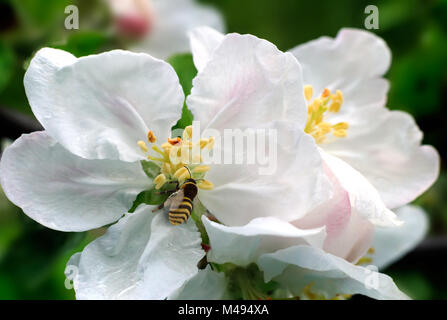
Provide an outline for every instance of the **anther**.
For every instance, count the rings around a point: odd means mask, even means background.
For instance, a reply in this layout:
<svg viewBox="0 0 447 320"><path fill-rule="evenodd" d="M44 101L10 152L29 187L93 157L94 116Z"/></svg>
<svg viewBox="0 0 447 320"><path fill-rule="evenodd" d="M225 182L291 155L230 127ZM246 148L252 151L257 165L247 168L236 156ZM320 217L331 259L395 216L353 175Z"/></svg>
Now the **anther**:
<svg viewBox="0 0 447 320"><path fill-rule="evenodd" d="M347 135L347 130L343 129L338 129L340 130L334 130L333 133L334 136L342 138L342 137L346 137Z"/></svg>
<svg viewBox="0 0 447 320"><path fill-rule="evenodd" d="M214 186L210 181L206 180L203 180L201 181L197 184L198 188L205 190L211 190L215 187Z"/></svg>
<svg viewBox="0 0 447 320"><path fill-rule="evenodd" d="M312 99L313 93L313 89L312 85L305 85L304 87L304 91L305 97L307 101L310 101L311 97Z"/></svg>
<svg viewBox="0 0 447 320"><path fill-rule="evenodd" d="M169 151L172 146L173 145L168 142L165 143L164 142L161 146L161 149L162 147L165 151Z"/></svg>
<svg viewBox="0 0 447 320"><path fill-rule="evenodd" d="M182 138L183 136L183 140L190 140L192 137L192 128L193 130L192 126L188 126L184 129L183 133Z"/></svg>
<svg viewBox="0 0 447 320"><path fill-rule="evenodd" d="M206 172L210 170L210 167L205 165L201 165L196 167L192 170L192 172L197 173L202 173Z"/></svg>
<svg viewBox="0 0 447 320"><path fill-rule="evenodd" d="M187 174L189 174L188 170L184 167L179 168L174 174L174 177L178 178L177 179L186 173Z"/></svg>
<svg viewBox="0 0 447 320"><path fill-rule="evenodd" d="M347 130L349 128L349 124L346 122L340 122L332 126L334 130Z"/></svg>
<svg viewBox="0 0 447 320"><path fill-rule="evenodd" d="M323 97L321 98L326 98L330 96L331 93L329 89L325 88L323 91L321 96Z"/></svg>
<svg viewBox="0 0 447 320"><path fill-rule="evenodd" d="M172 174L172 165L170 163L164 162L166 163L163 163L161 170L164 174L168 174L168 175Z"/></svg>
<svg viewBox="0 0 447 320"><path fill-rule="evenodd" d="M333 101L329 107L329 111L335 113L339 112L339 111L341 107L341 101L340 103L337 99L336 101Z"/></svg>
<svg viewBox="0 0 447 320"><path fill-rule="evenodd" d="M138 145L143 152L148 152L148 148L145 142L141 140L137 142Z"/></svg>
<svg viewBox="0 0 447 320"><path fill-rule="evenodd" d="M208 140L208 142L206 146L208 150L214 149L213 148L215 143L215 139L214 137L210 137Z"/></svg>
<svg viewBox="0 0 447 320"><path fill-rule="evenodd" d="M155 187L158 191L167 181L167 179L165 175L163 174L159 174L156 178L155 176L154 182L156 185Z"/></svg>
<svg viewBox="0 0 447 320"><path fill-rule="evenodd" d="M175 137L177 138L168 138L168 142L172 145L174 145L178 144L182 142L182 139L179 137Z"/></svg>
<svg viewBox="0 0 447 320"><path fill-rule="evenodd" d="M202 149L206 147L209 142L209 139L201 139L200 142L200 148Z"/></svg>
<svg viewBox="0 0 447 320"><path fill-rule="evenodd" d="M149 142L151 143L155 143L157 139L152 130L149 130L147 135L148 139Z"/></svg>

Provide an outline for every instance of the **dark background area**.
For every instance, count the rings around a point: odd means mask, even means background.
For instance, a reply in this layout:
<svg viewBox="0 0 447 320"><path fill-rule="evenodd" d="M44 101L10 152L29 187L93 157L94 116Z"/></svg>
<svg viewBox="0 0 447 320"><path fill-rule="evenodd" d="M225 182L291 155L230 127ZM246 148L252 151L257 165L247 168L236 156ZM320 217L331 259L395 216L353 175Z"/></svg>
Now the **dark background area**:
<svg viewBox="0 0 447 320"><path fill-rule="evenodd" d="M391 86L388 102L388 108L407 111L413 115L425 135L424 142L435 146L442 156L442 171L438 182L415 202L426 210L430 217L431 225L429 237L416 249L386 271L393 277L400 288L415 299L447 299L447 272L445 266L447 258L447 177L445 172L447 155L445 139L447 108L447 0L397 0L375 1L349 0L318 0L312 1L290 0L204 0L200 2L212 5L221 11L225 18L229 32L250 33L273 42L283 51L302 43L324 35L335 36L340 28L349 27L364 28L365 6L372 4L379 8L379 30L373 30L388 43L393 54L392 66L386 77L390 80ZM110 31L111 16L102 1L36 0L0 0L0 132L3 144L8 139L15 139L23 133L39 130L39 125L32 116L23 87L23 76L30 59L37 50L46 46L61 48L79 56L100 52L125 46L127 42ZM65 289L63 272L66 262L72 253L80 250L90 241L100 234L101 230L78 234L57 232L44 228L28 218L0 193L0 299L66 299L74 297L73 291ZM65 17L64 8L70 4L78 5L80 14L80 30L66 31L63 24Z"/></svg>

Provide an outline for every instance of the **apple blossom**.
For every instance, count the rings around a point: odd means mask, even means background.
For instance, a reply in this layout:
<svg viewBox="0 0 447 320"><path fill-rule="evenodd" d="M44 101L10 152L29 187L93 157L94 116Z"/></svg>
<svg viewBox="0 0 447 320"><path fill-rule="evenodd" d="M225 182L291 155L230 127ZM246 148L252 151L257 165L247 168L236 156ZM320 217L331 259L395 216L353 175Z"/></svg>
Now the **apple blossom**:
<svg viewBox="0 0 447 320"><path fill-rule="evenodd" d="M322 150L346 162L354 169L362 174L379 192L387 207L396 208L409 203L431 186L439 174L439 156L433 147L425 145L421 146L422 134L411 115L400 111L389 111L385 106L389 83L382 77L390 66L391 53L383 40L368 31L352 29L342 29L336 39L324 37L296 47L290 51L298 60L302 66L305 98L307 102L308 117L305 122L298 123L308 134L312 135ZM223 39L223 35L210 28L202 27L190 32L190 41L196 67L201 70Z"/></svg>
<svg viewBox="0 0 447 320"><path fill-rule="evenodd" d="M213 8L197 2L196 0L105 0L114 15L118 31L123 34L133 36L136 40L131 51L146 52L158 58L165 59L173 54L178 53L188 52L189 48L187 32L198 26L205 25L209 26L221 31L225 30L223 20L219 13Z"/></svg>
<svg viewBox="0 0 447 320"><path fill-rule="evenodd" d="M313 135L323 150L343 160L361 173L379 191L380 195L389 208L395 208L409 203L431 186L439 175L439 156L432 146L421 146L422 134L414 120L409 114L399 111L390 111L384 107L389 84L383 77L390 65L391 53L383 40L369 32L352 29L342 29L335 39L324 37L296 47L290 51L296 56L303 68L303 80L307 85L306 99L309 103L310 116L315 116L315 112L321 112L321 122L307 120L306 131ZM320 111L316 111L318 100Z"/></svg>
<svg viewBox="0 0 447 320"><path fill-rule="evenodd" d="M296 125L313 137L320 150L324 162L327 175L331 180L335 189L333 197L327 202L311 211L304 213L299 219L290 222L295 226L304 229L325 226L327 234L323 248L323 255L330 254L331 258L324 258L329 262L335 256L352 263L364 261L361 257L369 252L368 248L372 245L375 229L380 230L387 226L398 226L402 224L381 199L383 195L376 191L371 182L363 174L335 155L324 151L326 144L330 145L334 140L347 138L350 125L339 118L330 118L333 123L323 121L326 113L338 114L346 98L341 91L332 92L328 89L322 90L321 96L312 100L314 86L304 85L302 99L307 101L307 106L300 111L308 113L306 119L298 121ZM210 28L202 27L194 30L190 35L190 39L194 62L200 73L195 81L199 81L201 74L205 74L215 56L223 55L222 45L230 35L225 36ZM426 163L419 171L415 171L411 177L415 183L431 184L435 178L438 170L439 160L433 148L429 147L420 147L413 143L411 152L426 154ZM208 230L214 225L204 223L210 234L211 244L210 259L216 258L219 263L230 262L246 265L239 260L232 260L235 255L224 248L226 242L235 243L231 238L215 240L211 240L216 233ZM188 99L190 108L195 112L204 112L209 109L230 109L231 105L224 100L219 102L206 100L202 98L198 100L203 102L198 108L192 103L195 93L194 89ZM369 292L368 294L376 298L395 297L399 296L398 291L391 292ZM218 79L205 76L211 90L216 87L213 83ZM245 232L239 229L235 232L228 228L228 233L237 233L240 239ZM407 226L401 226L396 234L405 233ZM428 174L428 180L418 182L418 178ZM361 98L369 98L368 92L364 90L357 93L364 93ZM340 79L341 83L347 83L349 79ZM229 95L225 91L221 94L224 98ZM353 277L360 271L353 269ZM303 104L298 102L296 106L301 109ZM382 282L388 283L389 279L383 278ZM334 64L335 69L343 64ZM328 297L331 293L326 292L324 296ZM298 290L304 290L305 286L301 286ZM340 54L333 57L346 57ZM358 70L364 67L359 63ZM398 254L400 250L396 248L395 253ZM323 61L330 61L330 56ZM250 229L249 223L244 228ZM305 82L306 73L302 75ZM379 54L378 62L382 62ZM381 105L376 108L385 109ZM329 140L329 132L333 137ZM375 255L380 257L382 252ZM326 74L321 70L322 76ZM250 253L245 253L248 258ZM339 81L335 78L333 82ZM391 288L386 284L387 289Z"/></svg>
<svg viewBox="0 0 447 320"><path fill-rule="evenodd" d="M200 245L202 241L194 220L176 227L170 225L165 214L153 211L155 207L142 204L132 213L125 213L131 208L137 194L145 190L167 188L168 179L181 182L185 177L184 166L175 161L191 143L192 127L186 128L182 138L170 138L171 128L180 117L184 97L175 72L167 63L147 55L118 50L79 59L64 51L46 48L39 51L32 60L25 76L25 88L32 110L46 131L23 135L4 151L0 166L0 179L6 195L29 216L47 227L64 231L84 231L117 222L109 228L106 234L93 242L80 254L73 256L68 265L79 268L73 280L77 297L84 299L157 298L182 297L185 291L202 283L224 284L222 276L209 268L199 271L197 264L205 254ZM222 46L223 50L232 51L236 47L244 47L243 54L217 56L213 62L222 76L221 87L227 86L233 108L223 113L209 111L194 117L207 128L219 133L228 128L271 128L278 135L277 158L277 172L271 175L258 175L258 164L208 164L188 165L193 177L207 178L197 185L200 189L197 199L218 219L230 226L244 225L254 218L266 217L265 224L275 220L279 227L289 228L290 244L308 244L321 247L325 233L322 227L304 231L288 223L327 200L331 194L331 185L323 170L321 158L312 138L294 126L289 118L306 116L292 108L302 94L299 65L291 54L283 53L266 41L250 36L231 35ZM209 84L199 77L195 83L195 93L207 92ZM200 146L217 148L209 137L199 140ZM249 91L240 80L242 76L251 77ZM226 68L229 64L234 72L232 79L227 79ZM210 92L207 99L218 101L223 97ZM191 97L191 105L198 104L201 100L196 95ZM289 192L299 194L299 198L283 197ZM159 170L146 167L148 158Z"/></svg>

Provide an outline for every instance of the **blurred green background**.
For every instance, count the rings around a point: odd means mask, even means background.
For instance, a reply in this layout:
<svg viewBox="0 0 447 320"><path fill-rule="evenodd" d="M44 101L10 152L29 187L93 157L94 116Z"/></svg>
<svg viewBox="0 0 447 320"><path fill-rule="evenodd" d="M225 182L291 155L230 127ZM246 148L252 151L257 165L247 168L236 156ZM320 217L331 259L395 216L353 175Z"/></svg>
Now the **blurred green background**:
<svg viewBox="0 0 447 320"><path fill-rule="evenodd" d="M424 142L435 146L441 154L443 171L437 183L415 202L425 208L431 219L431 228L428 240L387 271L401 288L415 299L447 299L447 272L444 264L447 260L447 180L445 161L447 154L445 140L447 109L447 0L397 0L373 1L351 0L318 0L312 1L290 0L202 0L222 11L229 32L250 33L275 43L280 49L285 50L323 35L335 36L341 27L363 28L366 15L363 11L367 5L374 4L379 8L380 29L373 31L385 39L393 52L393 64L387 76L391 83L388 105L391 109L405 110L412 114L425 134ZM23 87L23 76L30 58L37 49L46 46L61 48L80 56L125 46L128 40L120 38L110 32L111 16L102 1L84 0L75 1L63 0L0 0L0 110L2 138L16 139L21 133L33 130L32 116ZM29 219L0 193L0 299L74 299L74 291L65 289L63 271L67 260L74 252L79 251L90 241L101 234L102 230L75 234L52 231L41 226ZM70 4L78 5L80 14L80 30L64 30L65 7Z"/></svg>

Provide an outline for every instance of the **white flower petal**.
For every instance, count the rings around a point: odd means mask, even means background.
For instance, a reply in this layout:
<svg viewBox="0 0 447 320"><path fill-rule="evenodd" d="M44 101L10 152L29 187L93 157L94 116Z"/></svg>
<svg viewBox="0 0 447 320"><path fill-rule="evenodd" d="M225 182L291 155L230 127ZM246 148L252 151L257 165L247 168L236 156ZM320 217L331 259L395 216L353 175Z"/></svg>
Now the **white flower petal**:
<svg viewBox="0 0 447 320"><path fill-rule="evenodd" d="M324 172L321 157L312 138L301 130L296 128L293 122L279 122L271 125L266 135L267 145L271 142L277 147L276 151L267 146L266 154L272 153L267 165L261 165L258 160L255 164L250 164L246 161L241 164L213 164L211 169L205 177L215 185L213 190L199 190L199 198L205 206L219 221L229 226L238 226L246 224L254 218L273 216L282 220L291 221L298 219L331 197L332 187ZM269 166L271 171L260 175L260 168L266 171ZM277 144L274 138L276 132ZM214 151L219 150L216 145Z"/></svg>
<svg viewBox="0 0 447 320"><path fill-rule="evenodd" d="M146 37L135 46L131 51L147 52L161 59L166 59L171 55L177 53L182 53L190 51L187 33L197 27L202 26L208 26L221 31L225 29L223 20L219 12L212 7L199 3L194 0L151 0L154 18L153 28Z"/></svg>
<svg viewBox="0 0 447 320"><path fill-rule="evenodd" d="M198 273L197 262L205 255L200 245L201 241L200 235L193 221L175 227L170 224L165 213L152 213L153 206L140 206L135 212L127 214L116 224L110 227L105 235L92 242L84 249L78 262L78 272L73 281L77 299L164 299L173 294Z"/></svg>
<svg viewBox="0 0 447 320"><path fill-rule="evenodd" d="M136 161L145 159L145 155L136 144L140 140L147 141L147 133L150 128L162 141L170 136L170 129L180 117L184 96L175 71L165 62L155 59L148 55L116 50L100 54L83 57L78 59L65 51L45 48L38 52L32 60L26 73L24 82L27 95L34 114L50 135L66 148L76 155L89 159L104 159L128 161Z"/></svg>
<svg viewBox="0 0 447 320"><path fill-rule="evenodd" d="M224 38L224 35L218 31L209 27L198 27L189 32L188 36L189 36L190 45L193 56L194 63L196 68L200 73L203 69L209 61L215 49L220 45Z"/></svg>
<svg viewBox="0 0 447 320"><path fill-rule="evenodd" d="M302 66L304 83L313 85L315 94L320 94L325 87L333 91L338 89L343 92L345 99L341 112L365 106L383 106L386 101L386 96L389 86L386 80L381 78L388 69L391 61L391 53L387 45L382 39L370 32L357 29L342 29L335 39L327 37L322 37L299 46L291 50Z"/></svg>
<svg viewBox="0 0 447 320"><path fill-rule="evenodd" d="M409 114L398 111L390 111L384 108L366 108L352 113L345 119L350 125L347 136L322 146L324 150L345 161L367 178L370 183L378 190L383 200L389 208L399 207L412 201L430 187L438 177L440 168L440 159L436 150L430 146L421 146L422 134L414 120Z"/></svg>
<svg viewBox="0 0 447 320"><path fill-rule="evenodd" d="M65 149L45 132L37 132L27 135L23 135L4 151L0 166L0 175L2 187L10 200L22 209L29 217L50 228L63 231L83 231L99 227L114 222L121 217L123 213L130 209L137 194L151 186L151 182L143 171L140 163L129 163L113 160L88 160L75 156Z"/></svg>
<svg viewBox="0 0 447 320"><path fill-rule="evenodd" d="M375 251L374 255L372 256L373 264L377 266L382 270L399 259L419 244L425 236L428 230L428 217L422 208L414 206L406 206L396 210L397 215L404 223L403 225L397 228L376 228L373 244Z"/></svg>
<svg viewBox="0 0 447 320"><path fill-rule="evenodd" d="M307 229L325 226L327 234L323 247L324 251L345 259L350 262L355 262L364 255L371 246L374 229L373 225L366 219L360 216L357 209L351 207L349 193L343 188L338 180L326 164L325 170L328 177L331 181L334 189L333 197L323 203L299 220L292 222L296 227Z"/></svg>
<svg viewBox="0 0 447 320"><path fill-rule="evenodd" d="M227 286L227 281L224 273L217 273L211 269L210 265L206 265L208 266L203 270L199 270L199 272L193 277L181 288L168 299L183 300L218 300L223 299L226 292Z"/></svg>
<svg viewBox="0 0 447 320"><path fill-rule="evenodd" d="M229 227L210 221L203 215L202 220L210 240L211 249L208 253L207 257L208 261L222 264L227 263L231 263L242 266L246 266L251 263L255 263L260 255L293 246L302 244L306 244L321 248L323 244L326 234L324 227L320 228L304 230L296 227L291 224L272 217L260 218L254 219L244 226L238 227Z"/></svg>
<svg viewBox="0 0 447 320"><path fill-rule="evenodd" d="M323 294L327 298L331 298L338 294L362 294L377 299L407 299L409 298L398 289L390 277L370 269L354 265L340 258L324 252L320 249L307 246L297 246L281 250L274 253L262 255L259 259L258 264L264 272L265 280L269 281L273 279L286 289L296 296L300 295L305 287L312 283L311 291L317 294Z"/></svg>
<svg viewBox="0 0 447 320"><path fill-rule="evenodd" d="M219 130L237 128L241 129L259 127L266 123L277 120L285 120L296 121L302 129L306 122L307 114L302 82L300 65L290 53L283 53L269 42L250 35L228 34L216 50L215 49L210 60L193 81L194 85L190 95L187 99L187 104L194 115L195 120L201 122L202 129L211 128Z"/></svg>
<svg viewBox="0 0 447 320"><path fill-rule="evenodd" d="M360 216L379 226L396 226L401 224L394 213L388 209L381 199L379 194L369 182L357 171L342 160L323 151L321 151L324 160L340 182L342 187L349 193L352 209L353 207L353 212L357 212Z"/></svg>

